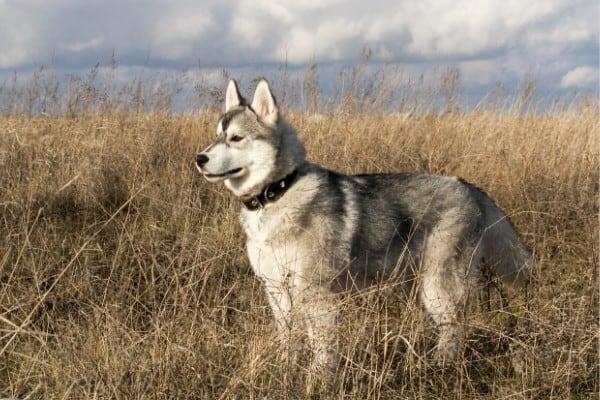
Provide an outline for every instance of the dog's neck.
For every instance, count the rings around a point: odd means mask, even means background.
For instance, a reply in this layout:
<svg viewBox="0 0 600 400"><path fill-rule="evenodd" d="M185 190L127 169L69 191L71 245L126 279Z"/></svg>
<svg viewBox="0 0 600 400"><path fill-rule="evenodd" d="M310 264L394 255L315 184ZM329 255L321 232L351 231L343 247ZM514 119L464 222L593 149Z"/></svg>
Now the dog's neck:
<svg viewBox="0 0 600 400"><path fill-rule="evenodd" d="M266 204L275 202L281 198L293 184L298 174L298 170L296 169L282 179L271 183L266 186L255 196L249 196L241 198L242 203L247 210L253 211L264 208Z"/></svg>

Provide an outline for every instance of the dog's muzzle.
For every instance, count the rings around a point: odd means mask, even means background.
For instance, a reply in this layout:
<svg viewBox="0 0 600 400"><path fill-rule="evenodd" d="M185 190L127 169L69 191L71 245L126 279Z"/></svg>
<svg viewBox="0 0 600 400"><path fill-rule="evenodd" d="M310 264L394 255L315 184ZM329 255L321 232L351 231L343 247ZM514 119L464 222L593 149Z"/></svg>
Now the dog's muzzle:
<svg viewBox="0 0 600 400"><path fill-rule="evenodd" d="M215 179L228 179L238 174L242 171L242 168L235 168L222 173L210 173L205 167L209 160L209 156L204 153L199 153L196 157L196 165L201 174L208 180Z"/></svg>

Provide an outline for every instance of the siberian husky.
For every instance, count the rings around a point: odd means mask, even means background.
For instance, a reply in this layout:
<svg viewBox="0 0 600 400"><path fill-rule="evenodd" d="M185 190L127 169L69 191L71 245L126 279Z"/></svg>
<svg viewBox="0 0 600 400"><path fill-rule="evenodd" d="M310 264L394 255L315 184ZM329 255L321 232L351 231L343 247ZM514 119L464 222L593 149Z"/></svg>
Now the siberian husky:
<svg viewBox="0 0 600 400"><path fill-rule="evenodd" d="M524 286L529 280L534 259L506 216L483 191L459 178L412 173L368 174L351 176L331 171L306 161L304 148L293 127L284 121L267 81L258 82L251 104L242 97L235 81L231 79L226 90L225 111L218 122L215 141L195 157L197 168L209 182L222 181L241 201L241 221L246 234L247 253L254 271L263 284L278 328L284 332L293 320L301 320L306 327L317 365L335 366L337 357L335 292L360 289L391 278L406 291L416 290L418 300L436 325L439 335L434 358L443 362L455 360L460 354L463 335L462 320L469 291L479 274L482 260L505 282Z"/></svg>

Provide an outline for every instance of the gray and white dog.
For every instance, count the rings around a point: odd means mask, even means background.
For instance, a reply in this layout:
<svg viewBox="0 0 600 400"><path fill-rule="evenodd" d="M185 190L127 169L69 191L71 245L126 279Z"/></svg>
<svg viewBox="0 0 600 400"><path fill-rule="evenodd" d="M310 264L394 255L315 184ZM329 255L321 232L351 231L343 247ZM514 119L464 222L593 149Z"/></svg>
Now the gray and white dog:
<svg viewBox="0 0 600 400"><path fill-rule="evenodd" d="M406 291L417 290L418 299L440 332L435 354L438 360L444 362L457 359L462 345L462 319L469 291L479 275L482 260L505 282L523 285L529 281L533 262L531 253L522 242L508 218L483 191L458 178L414 173L358 175L350 176L330 171L305 160L305 150L294 129L282 117L268 83L262 79L257 85L252 102L248 103L240 94L236 82L231 79L226 92L225 111L218 123L215 142L196 156L197 168L209 182L222 181L241 201L241 219L247 238L246 245L252 268L263 284L278 327L284 332L295 319L307 327L317 366L335 366L337 357L335 332L336 312L335 293L344 290L361 289L385 280L395 282Z"/></svg>

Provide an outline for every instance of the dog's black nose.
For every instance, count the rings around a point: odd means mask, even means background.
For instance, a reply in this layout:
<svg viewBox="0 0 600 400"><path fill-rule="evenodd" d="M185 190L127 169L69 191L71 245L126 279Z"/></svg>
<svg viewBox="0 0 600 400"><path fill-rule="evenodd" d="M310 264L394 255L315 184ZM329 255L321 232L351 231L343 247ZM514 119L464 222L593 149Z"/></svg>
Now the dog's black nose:
<svg viewBox="0 0 600 400"><path fill-rule="evenodd" d="M201 167L206 164L209 160L209 158L206 154L202 153L199 153L196 157L196 164L200 167Z"/></svg>

